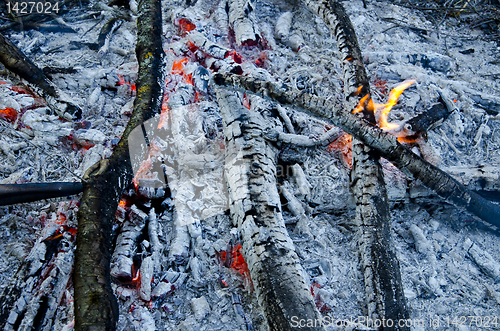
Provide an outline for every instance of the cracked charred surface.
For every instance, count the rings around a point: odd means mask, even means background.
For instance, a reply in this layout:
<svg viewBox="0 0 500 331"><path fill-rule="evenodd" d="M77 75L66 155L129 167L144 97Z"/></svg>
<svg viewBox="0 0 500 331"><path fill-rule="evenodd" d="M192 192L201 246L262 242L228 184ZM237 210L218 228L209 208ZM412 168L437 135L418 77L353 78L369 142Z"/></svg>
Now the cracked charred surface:
<svg viewBox="0 0 500 331"><path fill-rule="evenodd" d="M118 317L118 305L111 288L110 271L111 247L111 230L115 212L121 195L133 177L132 167L130 162L128 136L134 128L155 115L161 109L162 93L157 77L161 77L161 65L163 53L161 41L161 6L158 0L144 0L139 2L139 14L137 20L138 32L136 50L139 67L137 83L137 96L134 103L134 111L117 146L108 160L103 160L89 172L78 214L77 248L75 254L74 282L75 294L75 330L115 330Z"/></svg>
<svg viewBox="0 0 500 331"><path fill-rule="evenodd" d="M317 320L321 318L303 276L304 272L301 266L292 241L288 235L281 212L281 205L276 183L276 168L278 149L266 141L263 135L263 130L272 123L272 119L265 115L266 109L258 110L259 102L253 102L250 110L246 108L236 92L218 89L217 94L223 119L226 144L225 176L228 186L230 201L230 211L233 223L240 230L243 252L248 265L259 303L265 312L270 330L292 330L292 317ZM323 330L319 327L304 328L304 330Z"/></svg>
<svg viewBox="0 0 500 331"><path fill-rule="evenodd" d="M381 166L379 161L380 155L372 150L357 139L352 140L352 155L353 165L351 173L351 185L356 201L356 222L358 226L360 261L365 284L367 316L373 319L383 319L400 320L409 318L409 313L404 295L399 264L394 251L391 236L390 215L387 194ZM346 111L353 110L364 96L370 94L369 80L364 67L361 53L353 26L341 3L334 1L312 1L304 0L306 4L311 11L320 16L328 26L332 34L337 40L337 46L341 54L345 88L346 104ZM369 113L366 119L374 124L373 114ZM408 327L399 327L395 330L408 330Z"/></svg>

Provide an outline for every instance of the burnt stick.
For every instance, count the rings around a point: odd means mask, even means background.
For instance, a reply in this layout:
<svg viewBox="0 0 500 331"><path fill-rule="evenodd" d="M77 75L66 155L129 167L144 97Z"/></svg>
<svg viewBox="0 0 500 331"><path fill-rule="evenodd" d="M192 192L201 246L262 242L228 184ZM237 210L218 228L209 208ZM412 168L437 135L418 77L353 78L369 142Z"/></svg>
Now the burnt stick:
<svg viewBox="0 0 500 331"><path fill-rule="evenodd" d="M48 104L49 108L57 114L69 120L73 117L80 118L82 111L79 106L70 101L68 97L52 82L46 77L42 70L38 67L7 38L0 33L0 62L9 70L27 81L35 91L43 97Z"/></svg>
<svg viewBox="0 0 500 331"><path fill-rule="evenodd" d="M217 73L213 78L215 84L226 87L256 94L293 107L306 113L322 119L329 118L332 124L339 126L346 132L351 134L360 140L366 145L379 152L381 156L387 159L408 175L420 180L424 185L433 190L444 199L459 208L464 209L488 223L500 228L500 207L472 192L449 175L406 148L398 142L396 137L389 134L351 113L345 111L333 103L313 95L295 90L283 83L277 84L251 77L247 77L231 74L223 74Z"/></svg>
<svg viewBox="0 0 500 331"><path fill-rule="evenodd" d="M236 92L218 88L216 91L223 121L226 144L225 153L225 174L229 195L230 211L233 224L239 230L242 241L242 248L256 292L258 301L265 313L270 330L294 330L292 316L298 316L306 320L316 320L321 318L309 289L302 276L304 272L301 266L293 243L287 232L281 211L281 204L276 180L278 148L263 138L263 130L270 122L270 116L266 114L269 102L252 96L251 109L247 109ZM323 327L304 327L303 330L323 330Z"/></svg>
<svg viewBox="0 0 500 331"><path fill-rule="evenodd" d="M378 153L374 151L357 139L352 140L352 158L351 187L356 200L356 222L358 226L358 238L361 264L365 285L367 316L373 319L379 319L404 320L410 318L403 290L399 265L391 239L390 213L386 188ZM338 1L316 0L302 0L308 9L319 16L326 23L337 42L337 47L340 51L344 76L346 105L344 112L348 112L356 106L364 96L370 93L368 76L364 67L362 55L353 26L342 4ZM369 122L375 123L373 113L363 112ZM408 330L408 328L398 326L394 330Z"/></svg>

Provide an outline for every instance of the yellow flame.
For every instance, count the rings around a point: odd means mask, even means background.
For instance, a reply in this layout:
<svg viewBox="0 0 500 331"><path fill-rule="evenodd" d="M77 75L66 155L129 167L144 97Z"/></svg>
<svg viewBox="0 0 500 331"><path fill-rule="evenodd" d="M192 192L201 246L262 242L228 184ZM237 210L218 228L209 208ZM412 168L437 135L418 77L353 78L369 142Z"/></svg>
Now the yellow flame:
<svg viewBox="0 0 500 331"><path fill-rule="evenodd" d="M387 118L394 105L396 105L399 98L403 91L410 86L416 82L416 80L407 80L402 83L390 91L389 97L387 102L383 104L375 103L369 94L365 95L359 102L352 112L353 113L357 113L363 110L373 111L379 127L383 130L393 130L399 128L400 124L392 123L388 122ZM358 90L362 89L360 87Z"/></svg>
<svg viewBox="0 0 500 331"><path fill-rule="evenodd" d="M381 112L377 121L380 128L384 130L388 130L395 129L399 127L399 125L394 123L389 123L387 120L389 114L393 107L397 102L400 96L406 88L410 86L415 83L415 80L407 80L400 84L390 91L389 98L387 102L388 103L377 105L375 110Z"/></svg>

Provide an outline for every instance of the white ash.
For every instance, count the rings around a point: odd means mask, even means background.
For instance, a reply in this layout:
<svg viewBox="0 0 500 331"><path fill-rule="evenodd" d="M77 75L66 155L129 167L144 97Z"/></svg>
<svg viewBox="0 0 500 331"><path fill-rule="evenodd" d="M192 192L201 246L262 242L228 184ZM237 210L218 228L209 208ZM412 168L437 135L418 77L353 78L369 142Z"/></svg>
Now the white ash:
<svg viewBox="0 0 500 331"><path fill-rule="evenodd" d="M425 110L438 99L438 89L445 90L456 109L445 122L428 133L428 142L439 160L437 165L474 189L497 190L500 155L498 100L499 51L495 44L484 40L481 32L458 27L455 18L445 18L437 33L433 23L417 12L382 1L369 1L367 10L360 1L345 3L355 27L372 82L373 95L383 102L384 94L377 84L386 81L388 90L407 78L417 78L417 83L402 95L388 120L402 122ZM2 129L0 178L8 182L74 180L61 166L63 162L82 173L96 161L110 154L112 144L121 134L132 110L134 93L129 83L135 82L137 69L134 50L135 22L126 21L109 36L109 50L101 56L83 44L70 43L61 47L61 38L74 42L95 42L101 25L91 29L97 20L67 21L78 33L68 34L27 31L12 33L10 38L40 66L75 67L76 74L53 74L54 82L84 109L83 119L91 125L82 130L98 130L96 145L88 150L60 148L59 139L79 130L38 108L25 112L30 128L19 131L30 141L37 142L50 157L6 129ZM394 241L412 318L429 319L450 316L499 316L500 286L497 282L500 257L497 236L468 215L433 198L430 192L407 178L389 164L383 164L392 206ZM176 210L157 215L157 226L149 217L148 232L158 232L158 239L150 233L148 240L154 265L151 295L153 306L165 298L157 308L150 308L135 288L120 287L120 330L176 329L231 330L246 328L233 303L232 290L241 296L241 308L256 330L263 330L263 318L254 297L238 288L240 278L216 263L215 251L225 250L230 238L230 221L226 215L208 215L200 221L196 241L184 227L179 245L174 241ZM291 150L292 164L298 163L311 187L309 193L292 178L292 172L282 178L283 195L291 206L284 206L285 220L310 281L322 285L316 294L331 310L325 315L347 319L362 315L364 295L352 220L353 203L349 191L349 169L333 154L320 147L307 151L284 146L283 150ZM265 55L265 68L275 78L281 79L295 87L334 100L343 100L341 73L335 41L324 24L300 5L255 2L256 25L272 49L242 48L231 44L228 38L229 22L224 1L199 1L185 12L180 2L168 1L163 3L196 22L197 32L224 49L237 49L249 62ZM39 236L39 216L56 214L57 206L43 202L0 208L3 239L1 279L4 285ZM297 134L319 137L326 128L309 118L288 112ZM11 107L17 110L34 102L29 95L2 90L1 109ZM179 33L165 13L164 29L166 40ZM212 204L208 200L186 204L185 209L191 211ZM284 14L292 17L288 31L275 23ZM72 314L63 313L55 325L71 326ZM196 313L191 304L204 297L208 308ZM228 60L212 59L223 70L230 70L236 66ZM221 288L217 279L222 274L235 288ZM428 31L424 37L404 25L417 27ZM175 256L182 256L182 263L171 266ZM293 35L297 36L295 43L282 42ZM119 73L127 83L117 86ZM466 49L475 49L473 54L461 54ZM296 227L305 227L309 231L296 231ZM209 179L201 179L194 182L199 185ZM192 64L192 73L199 67Z"/></svg>

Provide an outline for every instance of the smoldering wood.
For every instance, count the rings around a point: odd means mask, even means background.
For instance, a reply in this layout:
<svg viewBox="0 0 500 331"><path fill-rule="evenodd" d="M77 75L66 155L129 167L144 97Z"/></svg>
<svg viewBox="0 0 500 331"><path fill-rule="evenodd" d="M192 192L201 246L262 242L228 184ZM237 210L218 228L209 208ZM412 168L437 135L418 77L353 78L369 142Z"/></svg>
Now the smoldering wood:
<svg viewBox="0 0 500 331"><path fill-rule="evenodd" d="M358 226L358 236L362 270L365 286L367 316L374 319L383 319L400 320L410 318L403 290L399 265L393 246L391 236L390 216L387 193L378 154L374 152L357 139L352 140L352 160L351 183L352 190L356 199L356 222ZM320 16L328 26L332 34L336 39L342 63L344 80L344 90L346 102L345 112L350 112L370 90L368 78L364 66L361 52L353 26L341 3L336 1L312 1L304 0L310 11ZM367 114L367 121L374 123L373 114ZM397 330L406 330L409 328L397 326Z"/></svg>
<svg viewBox="0 0 500 331"><path fill-rule="evenodd" d="M27 202L31 202L40 200L73 195L83 191L83 184L80 182L57 182L53 183L37 183L15 184L0 184L0 205L7 205Z"/></svg>
<svg viewBox="0 0 500 331"><path fill-rule="evenodd" d="M446 105L441 96L438 100L439 102L432 105L429 109L422 113L412 118L405 123L405 129L415 134L424 134L428 131L433 129L437 127L447 119L451 113L450 109Z"/></svg>
<svg viewBox="0 0 500 331"><path fill-rule="evenodd" d="M119 234L116 240L115 250L114 251L111 260L111 267L110 274L113 279L130 280L136 276L132 274L133 270L133 258L136 252L138 244L138 239L141 234L148 216L134 205L131 205L130 219L125 221Z"/></svg>
<svg viewBox="0 0 500 331"><path fill-rule="evenodd" d="M246 45L250 46L258 43L261 37L254 11L255 6L252 0L228 0L228 6L226 8L230 24L234 31L236 42L239 45Z"/></svg>
<svg viewBox="0 0 500 331"><path fill-rule="evenodd" d="M434 191L445 200L451 203L460 209L464 209L488 223L500 228L500 208L468 189L446 173L406 148L398 142L397 138L366 122L354 114L343 111L341 107L331 102L315 96L295 90L285 84L276 84L251 77L247 77L230 74L218 74L214 74L214 81L216 85L239 90L249 93L254 93L286 105L290 105L310 115L324 120L328 118L332 123L360 140L366 145L379 152L381 156L393 163L408 176L418 179L426 186Z"/></svg>
<svg viewBox="0 0 500 331"><path fill-rule="evenodd" d="M288 235L281 212L281 205L276 185L276 169L278 149L262 138L262 128L271 125L271 118L262 114L266 110L261 101L252 102L251 110L245 107L237 93L217 88L216 92L223 119L224 133L226 142L225 175L229 193L230 211L233 223L239 230L242 241L242 248L256 292L259 303L267 317L268 324L271 330L292 330L291 317L296 316L307 319L321 318L303 277L304 271L300 265L293 243ZM303 330L322 330L318 327L307 328Z"/></svg>
<svg viewBox="0 0 500 331"><path fill-rule="evenodd" d="M5 287L0 297L0 329L5 330L26 330L31 329L51 331L53 319L67 287L71 274L74 256L74 241L71 234L65 233L58 237L54 235L56 228L52 228L51 234L42 236L35 244L29 254L23 262L14 276L10 281L9 285Z"/></svg>
<svg viewBox="0 0 500 331"><path fill-rule="evenodd" d="M84 186L84 191L77 217L78 221L77 247L75 254L75 263L73 276L75 296L75 330L115 330L118 318L118 306L111 287L110 267L111 249L111 227L118 204L123 191L132 180L133 174L129 153L128 136L134 128L160 112L163 93L159 82L163 76L161 70L163 53L161 38L162 31L161 8L160 1L150 0L139 1L139 14L137 18L137 34L136 55L139 65L138 77L136 82L137 92L132 116L111 156L92 167L87 173L88 182Z"/></svg>
<svg viewBox="0 0 500 331"><path fill-rule="evenodd" d="M39 68L28 58L7 38L0 34L0 62L9 70L27 81L46 101L49 107L52 111L60 116L70 120L74 117L78 119L81 117L82 111L80 107L72 102L69 97L64 93L46 77L42 70Z"/></svg>

